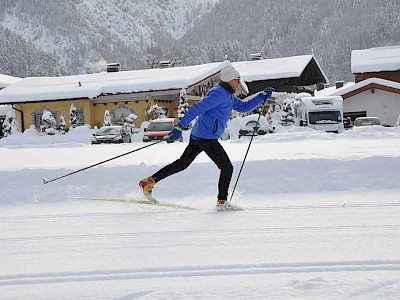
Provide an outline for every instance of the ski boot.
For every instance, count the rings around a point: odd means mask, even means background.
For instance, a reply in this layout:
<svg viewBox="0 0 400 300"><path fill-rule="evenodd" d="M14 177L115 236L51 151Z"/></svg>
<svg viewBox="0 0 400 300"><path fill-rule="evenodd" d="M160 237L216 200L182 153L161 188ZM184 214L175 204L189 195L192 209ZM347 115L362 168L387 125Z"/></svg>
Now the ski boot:
<svg viewBox="0 0 400 300"><path fill-rule="evenodd" d="M152 195L152 191L155 184L155 182L154 178L150 176L144 179L143 179L139 182L139 186L142 190L144 195L149 201L154 202L158 202Z"/></svg>
<svg viewBox="0 0 400 300"><path fill-rule="evenodd" d="M244 209L240 207L232 204L230 201L226 200L217 200L216 209L218 211L240 211Z"/></svg>

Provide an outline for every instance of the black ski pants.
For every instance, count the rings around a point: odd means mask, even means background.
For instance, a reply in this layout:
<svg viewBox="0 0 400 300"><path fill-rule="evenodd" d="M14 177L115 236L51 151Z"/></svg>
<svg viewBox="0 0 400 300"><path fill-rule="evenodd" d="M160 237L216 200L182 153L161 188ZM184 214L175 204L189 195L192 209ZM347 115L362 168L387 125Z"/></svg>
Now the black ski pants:
<svg viewBox="0 0 400 300"><path fill-rule="evenodd" d="M157 182L169 176L179 172L187 168L203 150L220 169L220 174L218 186L218 200L227 200L229 186L233 171L233 166L228 156L223 148L216 139L190 139L190 141L183 153L181 157L172 163L164 167L152 176L155 180Z"/></svg>

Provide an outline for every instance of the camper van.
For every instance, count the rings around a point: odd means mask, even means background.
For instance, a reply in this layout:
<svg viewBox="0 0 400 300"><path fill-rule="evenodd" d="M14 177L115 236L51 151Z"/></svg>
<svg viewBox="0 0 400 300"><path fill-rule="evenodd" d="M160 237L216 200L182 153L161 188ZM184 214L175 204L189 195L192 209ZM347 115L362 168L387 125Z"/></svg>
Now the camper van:
<svg viewBox="0 0 400 300"><path fill-rule="evenodd" d="M295 119L295 124L300 126L309 127L318 130L329 132L340 133L344 131L343 116L343 98L339 96L312 97L309 93L299 93L293 103Z"/></svg>

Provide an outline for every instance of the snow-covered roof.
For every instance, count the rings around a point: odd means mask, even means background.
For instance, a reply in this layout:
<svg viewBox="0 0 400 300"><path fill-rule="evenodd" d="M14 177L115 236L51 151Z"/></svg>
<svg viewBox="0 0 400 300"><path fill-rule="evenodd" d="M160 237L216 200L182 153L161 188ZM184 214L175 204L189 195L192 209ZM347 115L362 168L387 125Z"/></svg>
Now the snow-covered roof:
<svg viewBox="0 0 400 300"><path fill-rule="evenodd" d="M316 97L320 97L329 96L345 88L347 88L352 86L356 83L352 82L347 82L342 86L344 87L336 88L336 86L331 86L318 91L315 91L314 94Z"/></svg>
<svg viewBox="0 0 400 300"><path fill-rule="evenodd" d="M345 85L344 87L337 89L332 90L332 93L329 93L329 96L342 96L357 90L371 84L375 84L400 90L400 83L383 79L377 78L370 78L359 82L355 84ZM317 94L320 95L322 94Z"/></svg>
<svg viewBox="0 0 400 300"><path fill-rule="evenodd" d="M181 89L190 87L219 72L224 67L232 63L228 61L223 62L181 67L113 72L57 77L28 77L17 82L0 91L0 103L15 103L87 98L93 99L102 95L123 94ZM309 55L282 58L258 60L254 61L235 62L231 64L241 73L241 78L248 82L254 81L285 78L299 77L310 62L314 57ZM329 81L316 62L327 82Z"/></svg>
<svg viewBox="0 0 400 300"><path fill-rule="evenodd" d="M314 59L322 73L327 83L329 81L324 73L318 63L312 55L302 55L300 56L295 56L282 58L268 59L250 61L236 62L232 63L235 69L237 69L241 75L242 79L248 82L263 80L277 79L284 78L291 78L300 77L302 73L312 59Z"/></svg>
<svg viewBox="0 0 400 300"><path fill-rule="evenodd" d="M352 51L351 56L351 68L353 74L358 73L374 72L389 71L396 71L400 70L400 45L398 46L393 46L374 48L362 50L356 50Z"/></svg>
<svg viewBox="0 0 400 300"><path fill-rule="evenodd" d="M0 103L14 103L65 99L88 98L95 98L101 95L127 93L134 93L187 88L217 73L230 62L226 61L224 62L182 67L114 72L109 73L105 72L93 74L80 75L57 77L28 77L0 91Z"/></svg>
<svg viewBox="0 0 400 300"><path fill-rule="evenodd" d="M14 84L23 79L20 78L11 76L0 74L0 89L3 88L4 88L12 84Z"/></svg>

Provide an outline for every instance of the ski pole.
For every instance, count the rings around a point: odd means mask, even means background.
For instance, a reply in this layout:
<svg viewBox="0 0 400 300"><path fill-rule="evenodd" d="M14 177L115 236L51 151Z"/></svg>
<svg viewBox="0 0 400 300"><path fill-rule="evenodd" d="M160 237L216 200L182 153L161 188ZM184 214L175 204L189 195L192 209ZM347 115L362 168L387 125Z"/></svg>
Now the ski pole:
<svg viewBox="0 0 400 300"><path fill-rule="evenodd" d="M246 160L247 156L249 152L250 148L252 142L256 131L259 124L259 121L261 117L261 115L267 102L270 104L275 103L277 103L274 101L269 99L265 99L264 101L254 128L249 144L240 169L234 186L232 192L231 196L229 201L232 201L233 196L237 185Z"/></svg>
<svg viewBox="0 0 400 300"><path fill-rule="evenodd" d="M43 184L46 184L66 177L77 173L88 169L99 165L110 161L121 157L138 151L143 149L160 143L166 140L163 139L139 148L120 155L114 157L100 162L89 166L72 172L62 176L49 180L43 179Z"/></svg>

